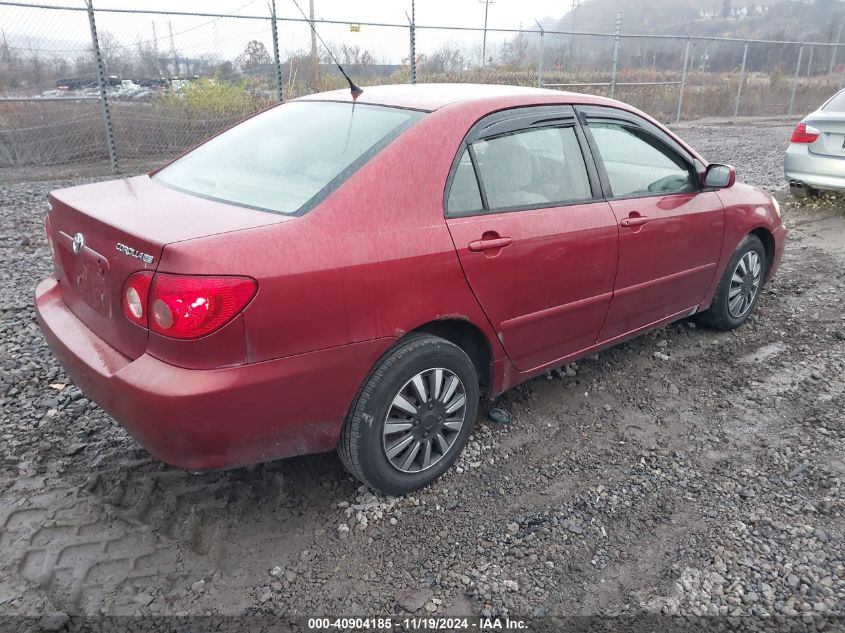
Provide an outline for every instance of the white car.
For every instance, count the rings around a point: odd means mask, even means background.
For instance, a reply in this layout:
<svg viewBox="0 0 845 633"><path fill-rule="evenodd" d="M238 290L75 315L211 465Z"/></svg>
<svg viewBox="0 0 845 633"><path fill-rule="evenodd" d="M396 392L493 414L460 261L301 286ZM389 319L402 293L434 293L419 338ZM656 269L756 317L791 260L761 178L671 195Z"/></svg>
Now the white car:
<svg viewBox="0 0 845 633"><path fill-rule="evenodd" d="M845 88L834 95L817 110L808 115L798 124L793 132L784 160L784 172L792 193L797 197L804 197L817 194L819 190L834 190L845 191Z"/></svg>

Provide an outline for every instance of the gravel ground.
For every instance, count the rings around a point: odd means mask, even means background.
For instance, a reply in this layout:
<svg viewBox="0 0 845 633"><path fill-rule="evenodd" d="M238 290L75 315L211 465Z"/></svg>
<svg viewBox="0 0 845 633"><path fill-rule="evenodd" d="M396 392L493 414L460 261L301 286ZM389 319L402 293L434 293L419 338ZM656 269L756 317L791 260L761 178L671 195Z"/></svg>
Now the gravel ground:
<svg viewBox="0 0 845 633"><path fill-rule="evenodd" d="M406 498L382 498L351 481L333 454L297 458L247 469L195 476L159 464L70 382L42 340L32 312L32 287L50 268L41 222L47 191L96 178L90 174L73 180L0 184L0 250L4 258L0 287L0 615L54 615L41 624L61 628L66 614L267 614L291 619L319 614L469 614L519 617L657 613L728 617L783 615L794 628L812 630L822 616L845 613L844 491L845 377L845 199L831 195L803 206L787 200L780 167L790 128L782 126L684 126L678 130L709 158L736 164L740 178L779 192L791 237L779 275L764 292L755 316L737 332L716 334L682 321L507 392L496 404L513 412L512 424L496 425L482 416L459 466L432 487Z"/></svg>

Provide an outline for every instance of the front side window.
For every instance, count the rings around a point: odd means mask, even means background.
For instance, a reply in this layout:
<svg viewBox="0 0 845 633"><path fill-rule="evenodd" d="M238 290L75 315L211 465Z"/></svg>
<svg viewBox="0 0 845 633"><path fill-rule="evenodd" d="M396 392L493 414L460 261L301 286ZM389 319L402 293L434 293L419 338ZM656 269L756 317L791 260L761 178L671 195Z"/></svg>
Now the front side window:
<svg viewBox="0 0 845 633"><path fill-rule="evenodd" d="M527 207L546 207L591 199L591 190L585 164L573 126L530 129L475 142L473 146L481 179L490 211Z"/></svg>
<svg viewBox="0 0 845 633"><path fill-rule="evenodd" d="M647 133L638 128L620 124L591 122L589 126L601 157L610 185L613 197L637 196L653 194L657 195L692 191L696 190L696 180L690 167L680 156Z"/></svg>
<svg viewBox="0 0 845 633"><path fill-rule="evenodd" d="M304 101L285 104L255 116L214 138L163 169L153 177L159 182L184 192L233 204L288 215L306 208L335 189L376 153L423 116L423 112L387 107L335 102L312 102Z"/></svg>

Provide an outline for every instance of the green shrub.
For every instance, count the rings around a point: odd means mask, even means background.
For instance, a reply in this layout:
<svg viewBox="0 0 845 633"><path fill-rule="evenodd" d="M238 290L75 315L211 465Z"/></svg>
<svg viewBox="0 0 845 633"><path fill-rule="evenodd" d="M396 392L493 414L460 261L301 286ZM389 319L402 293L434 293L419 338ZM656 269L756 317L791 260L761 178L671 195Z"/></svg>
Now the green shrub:
<svg viewBox="0 0 845 633"><path fill-rule="evenodd" d="M237 116L241 116L254 111L256 107L253 99L247 90L247 80L237 83L221 82L216 76L211 78L202 78L190 81L177 91L170 91L165 98L168 106L177 108L192 117L201 118L219 118Z"/></svg>

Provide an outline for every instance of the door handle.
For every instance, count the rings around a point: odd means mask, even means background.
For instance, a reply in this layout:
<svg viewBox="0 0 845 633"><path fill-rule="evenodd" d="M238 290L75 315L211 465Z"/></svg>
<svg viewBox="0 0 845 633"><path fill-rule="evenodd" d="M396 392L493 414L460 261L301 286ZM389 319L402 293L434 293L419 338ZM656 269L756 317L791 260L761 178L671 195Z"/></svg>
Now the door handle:
<svg viewBox="0 0 845 633"><path fill-rule="evenodd" d="M631 216L624 218L620 221L620 225L624 227L631 227L640 226L646 224L649 220L649 218L644 216L637 215L635 216Z"/></svg>
<svg viewBox="0 0 845 633"><path fill-rule="evenodd" d="M473 252L478 252L486 250L500 249L511 244L512 239L508 237L499 237L495 238L484 239L471 241L468 246L469 250Z"/></svg>

